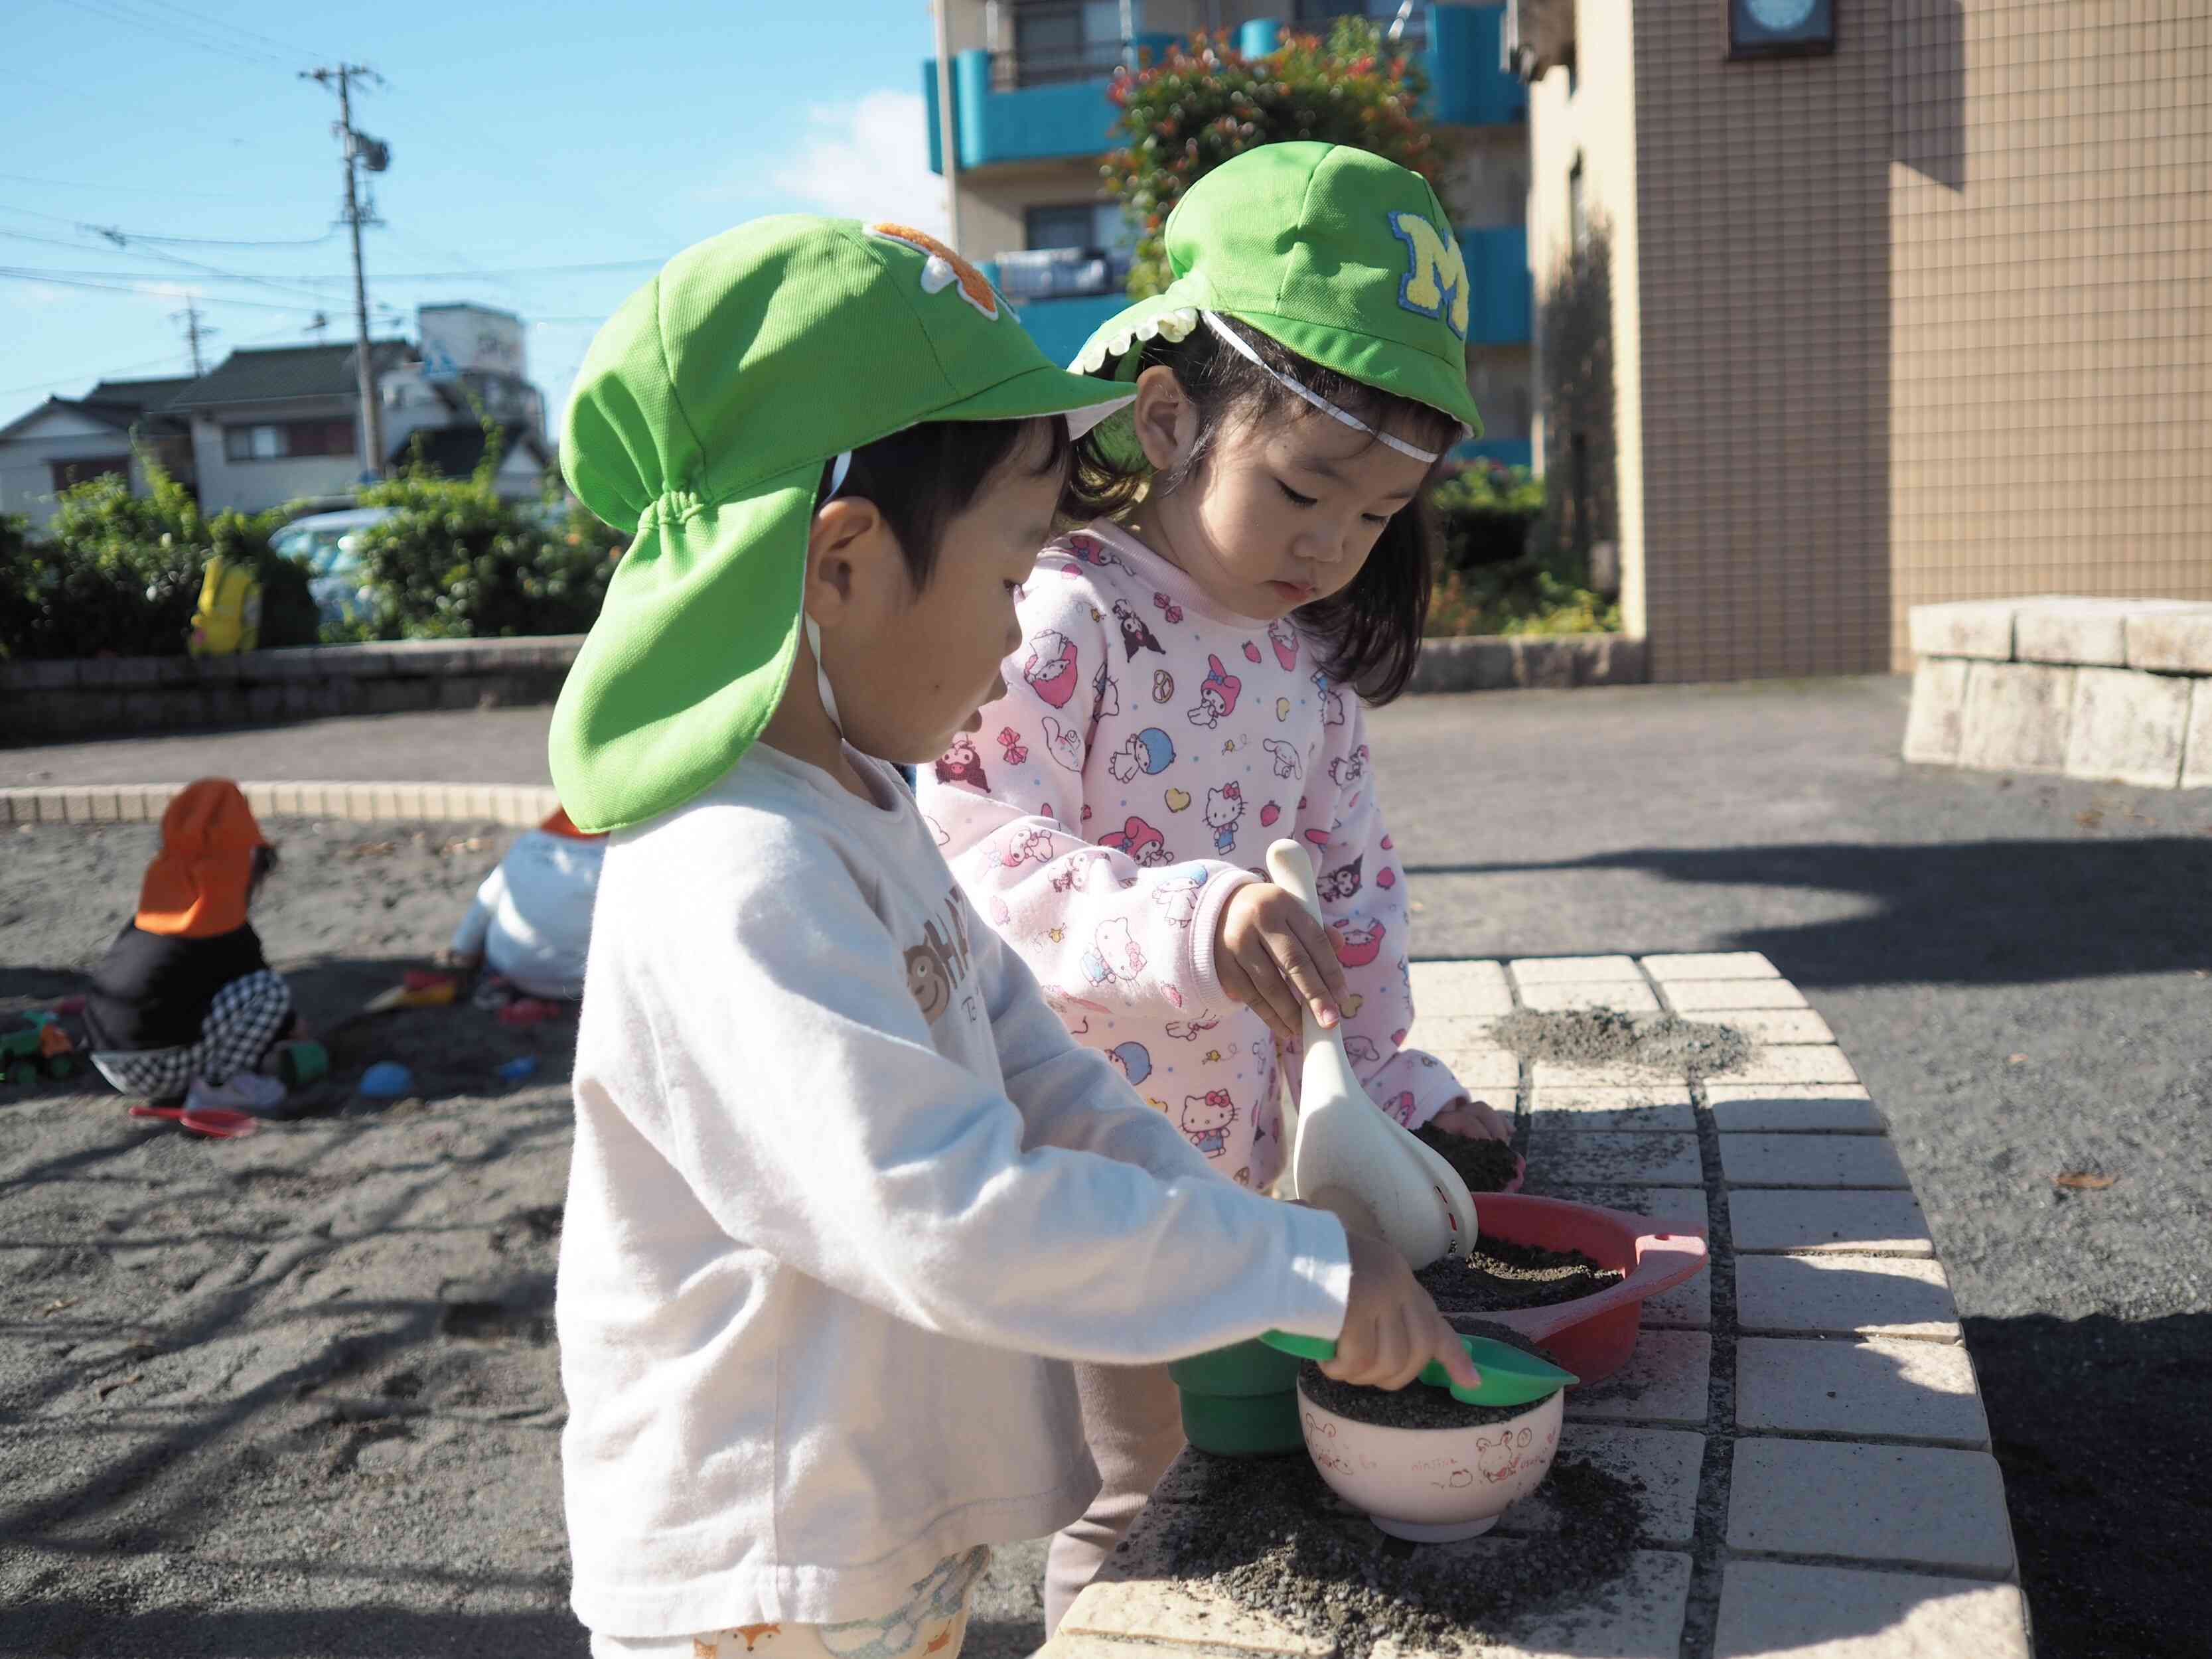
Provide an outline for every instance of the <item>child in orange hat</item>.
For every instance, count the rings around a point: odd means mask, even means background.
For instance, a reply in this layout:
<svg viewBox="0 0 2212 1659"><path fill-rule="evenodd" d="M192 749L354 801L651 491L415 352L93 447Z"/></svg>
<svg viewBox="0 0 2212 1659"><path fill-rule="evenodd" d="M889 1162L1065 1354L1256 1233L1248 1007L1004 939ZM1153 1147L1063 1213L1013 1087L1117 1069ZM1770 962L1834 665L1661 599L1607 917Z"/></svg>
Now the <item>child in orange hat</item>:
<svg viewBox="0 0 2212 1659"><path fill-rule="evenodd" d="M189 1106L267 1111L283 1103L284 1086L255 1070L276 1042L297 1024L288 985L269 968L246 912L253 893L277 861L240 790L228 779L203 779L189 785L173 799L162 817L162 847L146 871L137 914L117 937L95 969L85 1006L94 1064L120 1092L161 1102L184 1097Z"/></svg>

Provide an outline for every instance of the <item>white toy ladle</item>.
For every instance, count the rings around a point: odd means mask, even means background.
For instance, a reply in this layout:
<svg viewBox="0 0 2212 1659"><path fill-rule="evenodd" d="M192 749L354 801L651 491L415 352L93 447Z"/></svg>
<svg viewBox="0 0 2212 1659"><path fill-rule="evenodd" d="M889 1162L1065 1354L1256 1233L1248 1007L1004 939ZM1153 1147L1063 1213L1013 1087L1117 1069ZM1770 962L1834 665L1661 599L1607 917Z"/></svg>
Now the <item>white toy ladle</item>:
<svg viewBox="0 0 2212 1659"><path fill-rule="evenodd" d="M1304 1007L1302 1091L1290 1171L1297 1196L1387 1240L1417 1271L1450 1254L1469 1253L1478 1236L1475 1206L1464 1182L1447 1161L1371 1103L1345 1053L1341 1025L1322 1029L1310 1006ZM1274 882L1292 894L1317 922L1322 921L1310 859L1297 842L1284 838L1268 848L1266 865Z"/></svg>

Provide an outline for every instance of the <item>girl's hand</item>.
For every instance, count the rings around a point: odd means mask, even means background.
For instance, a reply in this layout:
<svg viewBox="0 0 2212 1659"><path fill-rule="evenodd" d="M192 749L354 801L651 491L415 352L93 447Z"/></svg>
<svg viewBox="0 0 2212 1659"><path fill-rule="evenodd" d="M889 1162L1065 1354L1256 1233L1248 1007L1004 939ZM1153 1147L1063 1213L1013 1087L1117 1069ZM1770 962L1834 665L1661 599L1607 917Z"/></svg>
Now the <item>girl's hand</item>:
<svg viewBox="0 0 2212 1659"><path fill-rule="evenodd" d="M1215 970L1227 996L1256 1012L1279 1038L1295 1042L1303 1036L1303 1009L1310 1006L1322 1025L1330 1027L1339 1022L1338 1000L1344 995L1346 983L1334 935L1314 919L1287 890L1270 883L1250 883L1238 888L1222 908L1215 945Z"/></svg>
<svg viewBox="0 0 2212 1659"><path fill-rule="evenodd" d="M1480 1376L1455 1332L1397 1250L1380 1240L1347 1230L1352 1271L1346 1313L1334 1358L1321 1364L1325 1376L1357 1385L1398 1390L1413 1382L1430 1361L1440 1362L1454 1382L1472 1389Z"/></svg>
<svg viewBox="0 0 2212 1659"><path fill-rule="evenodd" d="M1488 1139L1504 1141L1511 1139L1510 1126L1486 1103L1462 1098L1442 1109L1431 1121L1439 1132L1470 1138Z"/></svg>

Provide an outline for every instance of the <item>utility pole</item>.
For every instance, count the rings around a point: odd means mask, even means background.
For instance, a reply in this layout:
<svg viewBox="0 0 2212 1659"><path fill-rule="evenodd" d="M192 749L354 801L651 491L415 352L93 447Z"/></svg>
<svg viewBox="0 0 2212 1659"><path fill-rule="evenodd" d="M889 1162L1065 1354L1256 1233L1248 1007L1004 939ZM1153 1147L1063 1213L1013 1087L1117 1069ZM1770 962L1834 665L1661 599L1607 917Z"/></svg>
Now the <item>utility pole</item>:
<svg viewBox="0 0 2212 1659"><path fill-rule="evenodd" d="M356 318L356 365L361 416L357 434L363 477L372 481L382 476L382 453L380 410L370 343L361 234L364 223L375 223L373 198L364 205L364 192L358 181L359 171L384 172L389 165L389 147L353 128L350 114L350 88L353 79L380 82L381 77L365 65L344 64L301 72L301 78L313 79L327 88L335 81L341 107L341 118L334 129L342 143L343 174L343 217L350 230Z"/></svg>
<svg viewBox="0 0 2212 1659"><path fill-rule="evenodd" d="M202 348L202 340L216 336L220 331L204 326L201 322L195 296L188 297L186 308L183 312L171 314L172 320L185 321L194 377L203 377L205 373Z"/></svg>

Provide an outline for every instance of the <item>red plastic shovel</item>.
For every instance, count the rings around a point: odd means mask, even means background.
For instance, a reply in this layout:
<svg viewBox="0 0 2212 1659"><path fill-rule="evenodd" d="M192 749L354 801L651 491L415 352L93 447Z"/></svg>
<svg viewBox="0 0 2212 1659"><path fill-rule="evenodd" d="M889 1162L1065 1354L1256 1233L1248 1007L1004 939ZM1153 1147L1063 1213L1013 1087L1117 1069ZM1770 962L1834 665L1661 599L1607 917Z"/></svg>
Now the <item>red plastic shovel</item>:
<svg viewBox="0 0 2212 1659"><path fill-rule="evenodd" d="M172 1119L185 1129L210 1138L236 1139L253 1133L260 1126L260 1121L249 1113L224 1108L161 1106L141 1103L130 1105L127 1114L133 1118Z"/></svg>

